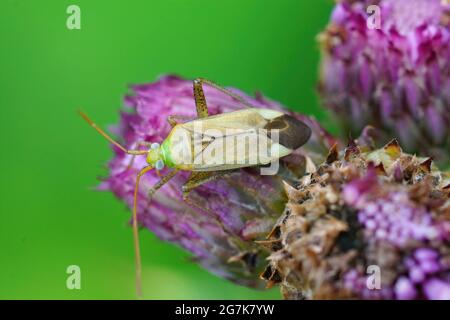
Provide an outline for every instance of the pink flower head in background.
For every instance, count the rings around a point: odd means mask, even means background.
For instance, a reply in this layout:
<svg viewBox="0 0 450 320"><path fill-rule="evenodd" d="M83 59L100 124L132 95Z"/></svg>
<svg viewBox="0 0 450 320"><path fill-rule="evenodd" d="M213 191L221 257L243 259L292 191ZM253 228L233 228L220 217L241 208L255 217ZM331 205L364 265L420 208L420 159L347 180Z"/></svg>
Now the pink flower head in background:
<svg viewBox="0 0 450 320"><path fill-rule="evenodd" d="M345 0L337 4L332 14L329 26L319 37L322 47L322 57L320 90L324 103L340 120L343 125L346 136L350 131L356 137L366 125L372 125L384 132L384 143L393 138L397 138L408 152L420 152L425 156L431 156L440 163L449 163L450 135L449 124L450 120L450 5L448 1L434 0L379 0L375 1ZM379 28L368 28L368 22L372 14L379 14ZM380 12L368 12L369 5L377 5Z"/></svg>

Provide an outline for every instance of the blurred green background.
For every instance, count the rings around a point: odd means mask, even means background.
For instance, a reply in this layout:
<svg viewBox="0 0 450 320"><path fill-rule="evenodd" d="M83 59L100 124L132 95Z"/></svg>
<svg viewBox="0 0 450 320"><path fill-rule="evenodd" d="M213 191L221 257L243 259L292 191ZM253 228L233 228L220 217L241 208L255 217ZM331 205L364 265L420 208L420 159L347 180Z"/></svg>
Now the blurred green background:
<svg viewBox="0 0 450 320"><path fill-rule="evenodd" d="M98 175L106 173L103 166L112 155L106 143L76 115L75 110L81 106L103 127L116 122L128 84L154 81L160 74L174 72L189 78L206 77L223 85L238 87L249 93L258 90L296 110L323 118L316 99L315 89L319 56L315 36L325 26L333 4L331 0L190 0L64 1L2 0L0 6L0 134L2 143L0 189L0 298L5 299L78 299L135 299L134 260L131 229L127 225L131 213L111 194L92 191ZM237 286L214 276L187 260L189 255L173 245L162 242L148 232L141 232L145 298L176 299L244 299L279 298L278 289L260 292ZM66 267L72 263L81 267L81 290L66 290ZM67 8L71 3L81 7L81 30L66 29Z"/></svg>

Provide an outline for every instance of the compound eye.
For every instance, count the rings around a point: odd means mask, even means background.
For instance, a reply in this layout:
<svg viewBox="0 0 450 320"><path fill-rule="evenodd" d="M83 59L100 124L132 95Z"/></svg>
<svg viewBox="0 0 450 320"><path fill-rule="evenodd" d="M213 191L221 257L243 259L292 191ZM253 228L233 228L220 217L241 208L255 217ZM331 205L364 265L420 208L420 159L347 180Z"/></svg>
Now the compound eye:
<svg viewBox="0 0 450 320"><path fill-rule="evenodd" d="M152 149L156 149L160 148L160 144L158 143L152 143L150 148Z"/></svg>
<svg viewBox="0 0 450 320"><path fill-rule="evenodd" d="M164 167L164 162L161 160L157 160L155 164L155 169L158 170L162 170Z"/></svg>

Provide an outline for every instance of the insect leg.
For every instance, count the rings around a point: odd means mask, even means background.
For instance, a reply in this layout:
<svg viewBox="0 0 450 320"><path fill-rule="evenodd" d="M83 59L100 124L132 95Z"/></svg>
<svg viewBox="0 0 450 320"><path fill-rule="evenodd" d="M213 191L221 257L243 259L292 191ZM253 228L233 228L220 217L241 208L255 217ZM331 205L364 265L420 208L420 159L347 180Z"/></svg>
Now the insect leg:
<svg viewBox="0 0 450 320"><path fill-rule="evenodd" d="M179 172L179 169L174 169L166 175L161 178L149 191L148 194L149 198L152 198L156 191L162 187L164 185L171 179Z"/></svg>
<svg viewBox="0 0 450 320"><path fill-rule="evenodd" d="M207 172L192 172L187 182L182 186L183 194L184 196L188 196L191 191L197 187L201 185L219 178L223 176L228 173L230 172L226 171L209 171Z"/></svg>
<svg viewBox="0 0 450 320"><path fill-rule="evenodd" d="M184 116L176 115L169 115L167 119L168 123L173 127L177 125L179 123L178 120L189 121L187 120L192 120L192 118Z"/></svg>
<svg viewBox="0 0 450 320"><path fill-rule="evenodd" d="M183 200L188 204L193 207L195 207L209 214L213 217L215 216L214 212L213 212L208 208L202 206L192 201L189 195L192 190L208 182L215 180L224 176L231 173L233 171L212 171L208 172L192 172L192 173L187 182L183 185L182 189L183 193ZM217 221L225 232L228 232L226 228L218 218Z"/></svg>
<svg viewBox="0 0 450 320"><path fill-rule="evenodd" d="M197 113L198 118L204 118L209 116L206 100L203 89L202 84L202 80L200 79L195 79L193 82L193 90L196 107Z"/></svg>
<svg viewBox="0 0 450 320"><path fill-rule="evenodd" d="M209 80L202 78L198 78L194 80L194 94L195 92L195 88L196 82L198 86L202 87L202 84L206 84L233 98L249 108L255 108L252 105L240 96L221 86ZM198 107L197 110L198 112Z"/></svg>
<svg viewBox="0 0 450 320"><path fill-rule="evenodd" d="M111 143L113 144L124 152L128 154L135 155L144 155L148 153L148 151L140 150L129 150L114 140L105 132L94 123L85 113L80 110L78 112L83 119L92 127L105 138Z"/></svg>

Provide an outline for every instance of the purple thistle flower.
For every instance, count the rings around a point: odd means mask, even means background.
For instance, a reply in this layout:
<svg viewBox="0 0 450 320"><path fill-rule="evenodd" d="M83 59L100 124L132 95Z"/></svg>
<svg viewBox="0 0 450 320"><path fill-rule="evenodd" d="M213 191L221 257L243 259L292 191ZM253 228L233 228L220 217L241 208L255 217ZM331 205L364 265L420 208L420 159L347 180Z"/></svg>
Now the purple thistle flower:
<svg viewBox="0 0 450 320"><path fill-rule="evenodd" d="M306 298L315 299L446 299L450 291L450 180L447 174L438 170L430 159L420 158L403 153L397 142L393 141L380 149L368 149L367 144L370 131L366 130L359 142L353 140L341 154L335 147L331 149L327 158L313 173L305 176L292 186L286 187L289 200L284 214L268 237L268 242L272 251L269 264L262 276L271 284L278 283L285 298L290 299ZM380 270L374 273L368 270Z"/></svg>
<svg viewBox="0 0 450 320"><path fill-rule="evenodd" d="M449 237L449 230L441 228L441 224L433 220L431 213L423 205L418 205L410 199L409 194L405 191L401 191L396 187L390 189L385 186L381 189L377 183L376 176L372 169L365 178L355 180L348 184L343 189L343 197L348 203L358 210L358 220L360 224L364 226L366 236L370 239L390 242L392 245L400 247L405 246L408 242L413 240L422 241L431 241L435 239L445 239Z"/></svg>
<svg viewBox="0 0 450 320"><path fill-rule="evenodd" d="M213 273L236 282L250 286L258 286L262 283L257 278L258 267L263 261L264 253L254 240L268 232L282 212L285 202L282 187L282 179L291 180L303 175L306 167L306 156L311 159L323 160L323 150L327 150L334 143L334 139L312 118L291 113L308 124L314 133L305 147L282 160L279 176L261 176L258 169L252 168L243 169L227 178L208 183L194 190L191 194L191 199L204 210L187 205L182 199L181 187L188 177L189 172L181 172L166 185L159 190L150 202L147 195L148 191L160 178L153 172L146 174L141 180L137 207L138 222L144 227L155 233L160 239L175 243L192 253L194 259ZM126 108L121 114L121 121L118 127L113 128L114 132L128 148L135 148L138 141L155 142L161 143L167 136L171 128L167 121L168 116L175 115L191 119L196 117L196 111L193 95L192 82L175 76L164 76L155 83L131 86L133 93L125 97ZM131 158L113 146L116 155L109 163L110 173L100 186L100 190L111 191L131 209L133 204L133 195L137 171L146 166L145 157L136 157L131 170L126 170ZM214 115L243 108L238 102L218 91L206 86L205 93L210 113ZM235 89L230 89L254 106L282 110L281 105L260 95L252 98Z"/></svg>
<svg viewBox="0 0 450 320"><path fill-rule="evenodd" d="M416 298L417 298L417 291L413 284L409 279L405 277L402 277L396 282L394 291L395 289L396 298L399 300L412 300Z"/></svg>
<svg viewBox="0 0 450 320"><path fill-rule="evenodd" d="M343 0L337 4L332 14L329 26L319 37L322 45L322 72L320 90L324 103L342 121L346 136L349 131L356 137L367 124L384 130L383 142L395 138L399 139L403 147L410 152L420 152L425 156L430 156L442 163L447 163L450 159L450 131L448 125L450 116L450 3L439 0L379 0L375 1L355 0ZM373 13L366 11L370 5L377 5L380 10L380 28L368 28L368 22Z"/></svg>
<svg viewBox="0 0 450 320"><path fill-rule="evenodd" d="M424 291L427 298L434 300L450 300L450 285L448 281L444 281L439 279L431 279L424 284Z"/></svg>
<svg viewBox="0 0 450 320"><path fill-rule="evenodd" d="M449 265L442 261L443 259L441 255L437 250L431 248L423 247L415 250L413 254L404 260L404 264L406 268L406 275L397 280L395 287L395 294L398 299L409 300L419 298L423 298L435 300L450 300L450 285L449 278L450 274Z"/></svg>

